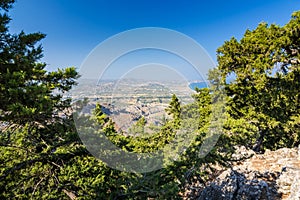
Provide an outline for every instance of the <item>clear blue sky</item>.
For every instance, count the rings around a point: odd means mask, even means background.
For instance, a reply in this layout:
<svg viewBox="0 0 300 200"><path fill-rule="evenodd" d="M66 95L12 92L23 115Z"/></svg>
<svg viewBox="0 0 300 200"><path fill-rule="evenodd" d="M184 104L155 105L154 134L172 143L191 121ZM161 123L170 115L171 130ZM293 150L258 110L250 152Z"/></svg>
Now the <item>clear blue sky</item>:
<svg viewBox="0 0 300 200"><path fill-rule="evenodd" d="M104 0L17 0L14 8L10 11L10 15L13 19L10 26L12 32L18 32L22 30L28 33L39 31L48 35L42 42L44 49L44 60L48 65L47 69L52 70L58 67L75 66L79 68L84 59L94 47L107 38L122 31L139 27L162 27L172 29L183 33L194 39L202 45L216 62L216 49L233 36L240 39L247 28L252 29L256 27L258 23L263 21L283 25L289 21L292 12L300 9L300 0L209 0L184 0L180 1L172 0Z"/></svg>

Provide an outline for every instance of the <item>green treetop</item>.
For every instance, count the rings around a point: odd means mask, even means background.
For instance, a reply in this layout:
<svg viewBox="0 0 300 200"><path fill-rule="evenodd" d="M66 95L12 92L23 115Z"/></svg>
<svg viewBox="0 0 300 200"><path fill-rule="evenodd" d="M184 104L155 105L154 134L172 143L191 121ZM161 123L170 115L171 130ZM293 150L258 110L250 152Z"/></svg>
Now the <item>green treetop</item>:
<svg viewBox="0 0 300 200"><path fill-rule="evenodd" d="M227 128L229 133L237 138L241 142L257 151L260 151L266 148L275 149L282 147L291 147L299 144L299 128L300 122L299 118L300 108L299 94L300 78L300 41L299 37L300 33L300 12L297 12L292 15L292 19L286 25L282 27L273 24L269 25L265 23L259 24L257 28L251 31L247 30L240 41L234 38L226 42L218 50L218 60L219 64L218 68L221 74L222 80L225 86L228 97L228 112L230 117L227 123ZM230 75L234 75L235 79L231 82L225 81Z"/></svg>

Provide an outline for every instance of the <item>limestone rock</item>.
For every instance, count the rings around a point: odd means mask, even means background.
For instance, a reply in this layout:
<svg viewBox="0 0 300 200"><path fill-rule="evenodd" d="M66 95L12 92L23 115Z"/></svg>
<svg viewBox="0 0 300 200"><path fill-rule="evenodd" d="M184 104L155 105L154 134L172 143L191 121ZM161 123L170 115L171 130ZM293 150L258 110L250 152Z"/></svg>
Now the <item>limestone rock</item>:
<svg viewBox="0 0 300 200"><path fill-rule="evenodd" d="M231 169L228 169L218 176L216 179L200 192L199 200L241 200L239 199L248 200L275 200L279 199L294 200L300 200L300 145L299 148L283 148L276 151L271 151L267 150L264 154L257 154L252 157L241 162L237 162ZM252 151L247 152L245 148L238 147L239 155L235 155L235 158L247 156L252 154Z"/></svg>
<svg viewBox="0 0 300 200"><path fill-rule="evenodd" d="M300 198L300 175L299 170L298 172L294 178L292 185L291 184L290 194L288 198L288 200L299 200Z"/></svg>
<svg viewBox="0 0 300 200"><path fill-rule="evenodd" d="M203 190L198 200L237 200L241 199L246 200L271 200L276 194L269 186L267 182L263 180L253 179L248 179L243 173L233 170L228 170L219 176L223 177L225 175L225 179L218 179L214 182L208 187ZM255 174L251 174L250 177L255 177ZM254 172L249 172L252 173Z"/></svg>

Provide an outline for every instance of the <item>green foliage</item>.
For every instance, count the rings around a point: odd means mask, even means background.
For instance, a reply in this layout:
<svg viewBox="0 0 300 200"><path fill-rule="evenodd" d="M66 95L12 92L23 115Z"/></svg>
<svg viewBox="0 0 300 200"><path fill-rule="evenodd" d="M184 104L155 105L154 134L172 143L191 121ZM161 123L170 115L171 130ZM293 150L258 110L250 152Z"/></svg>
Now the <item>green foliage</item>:
<svg viewBox="0 0 300 200"><path fill-rule="evenodd" d="M104 124L108 122L108 118L103 112L101 108L101 105L97 103L95 109L93 111L93 119L94 117L98 125L100 125L100 127L104 127L102 126L106 125Z"/></svg>
<svg viewBox="0 0 300 200"><path fill-rule="evenodd" d="M38 62L42 55L42 47L37 44L46 35L39 33L27 34L23 32L13 35L8 32L8 24L10 20L6 12L11 6L14 1L2 0L0 4L1 9L0 20L0 119L1 126L0 143L0 199L69 199L68 195L72 194L83 198L102 199L119 191L112 190L122 183L123 177L118 177L119 172L110 169L90 155L79 141L71 115L70 108L70 99L63 97L63 93L67 92L73 86L78 75L74 68L67 68L49 72L44 69L46 64ZM107 184L105 178L112 177L111 181Z"/></svg>
<svg viewBox="0 0 300 200"><path fill-rule="evenodd" d="M8 31L7 25L10 20L5 12L10 8L13 1L1 1L0 5L4 12L0 18L1 43L0 52L0 120L6 126L1 130L0 141L0 181L1 199L67 199L75 196L79 199L143 199L147 198L164 199L180 199L180 194L191 177L197 176L204 180L202 166L221 161L216 148L206 159L199 159L197 153L205 135L205 127L210 114L210 93L204 89L194 96L195 102L189 105L181 106L177 97L173 94L167 113L172 116L172 120L166 120L160 130L148 137L138 137L126 136L116 133L113 121L102 112L101 105L97 104L91 117L82 116L82 123L90 123L92 127L99 127L99 132L104 132L110 141L124 150L138 153L158 151L173 141L176 136L176 131L182 128L195 127L195 133L189 133L194 137L189 147L181 152L181 156L173 163L168 163L165 168L153 172L141 174L135 174L117 171L108 167L102 162L90 155L80 141L77 134L70 109L70 99L63 97L63 94L71 89L78 75L74 68L68 68L51 72L45 70L46 64L38 62L42 55L42 47L37 44L45 35L40 33L11 35ZM143 133L146 121L143 117L136 123L133 131ZM87 101L86 100L76 105L82 108ZM173 150L178 154L178 148ZM74 113L74 117L81 117Z"/></svg>
<svg viewBox="0 0 300 200"><path fill-rule="evenodd" d="M152 134L138 137L129 135L126 136L115 131L113 122L107 119L105 115L101 110L101 106L97 104L94 110L94 116L91 116L89 120L100 124L101 129L94 129L98 131L95 135L105 132L104 133L109 140L124 151L140 153L155 152L164 148L174 141L177 131L181 128L187 128L190 126L196 127L194 133L190 132L184 138L193 137L193 139L182 152L178 152L179 149L174 149L170 152L180 154L173 162L166 161L165 168L147 173L139 173L133 174L121 172L119 176L124 178L117 181L120 185L113 187L120 193L106 194L100 191L101 195L106 198L143 199L147 198L164 199L181 199L180 192L184 192L186 186L194 181L195 177L203 182L209 178L207 170L202 170L206 168L214 168L209 165L219 163L226 164L227 155L219 153L220 147L224 150L227 139L224 137L220 146L216 146L205 158L199 158L199 150L206 135L207 125L211 111L211 96L208 89L202 89L197 91L194 95L195 102L191 104L186 105L181 108L178 99L175 95L170 102L169 110L169 114L173 116L177 116L178 123L174 123L174 119L165 122L159 131ZM147 123L142 117L134 126L142 128ZM113 179L110 179L105 183L108 188L115 184ZM127 184L121 181L123 179L127 181ZM103 125L103 119L107 123ZM170 108L177 108L172 110ZM87 122L87 120L82 121Z"/></svg>
<svg viewBox="0 0 300 200"><path fill-rule="evenodd" d="M176 95L174 94L173 94L169 105L166 109L167 114L172 116L173 120L173 124L174 128L178 128L180 125L180 119L181 109L180 102Z"/></svg>
<svg viewBox="0 0 300 200"><path fill-rule="evenodd" d="M238 143L242 143L252 148L257 151L267 149L275 149L283 147L291 147L299 145L299 129L294 129L300 125L299 116L299 86L300 78L299 73L300 55L299 50L300 12L294 13L291 21L282 27L273 24L269 26L265 23L260 23L254 31L247 30L243 38L239 41L233 38L218 49L218 60L219 64L218 68L221 74L222 80L225 86L228 97L228 111L230 118L226 124L229 134L235 137ZM235 80L229 83L225 83L226 78L232 74L236 76Z"/></svg>
<svg viewBox="0 0 300 200"><path fill-rule="evenodd" d="M13 35L8 32L7 25L10 21L10 20L6 13L0 14L0 42L1 40L0 51L0 120L23 125L27 123L36 124L44 124L52 120L52 114L58 115L58 112L62 111L69 103L69 99L63 100L62 97L61 92L65 92L71 89L78 75L74 68L68 68L52 72L46 72L45 68L46 64L37 62L42 56L42 47L36 44L46 36L41 33L26 34L23 32ZM5 10L4 11L11 7L12 1L1 1L0 7ZM55 91L59 91L60 93L55 93Z"/></svg>
<svg viewBox="0 0 300 200"><path fill-rule="evenodd" d="M130 127L129 132L132 135L136 136L140 136L144 135L145 132L146 120L144 116L142 116L137 122Z"/></svg>

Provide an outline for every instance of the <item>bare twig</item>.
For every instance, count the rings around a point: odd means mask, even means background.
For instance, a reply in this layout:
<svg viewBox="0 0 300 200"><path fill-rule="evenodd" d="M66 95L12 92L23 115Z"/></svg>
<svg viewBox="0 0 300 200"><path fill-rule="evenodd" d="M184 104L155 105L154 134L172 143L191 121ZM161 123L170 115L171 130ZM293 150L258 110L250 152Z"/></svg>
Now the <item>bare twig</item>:
<svg viewBox="0 0 300 200"><path fill-rule="evenodd" d="M67 195L68 195L71 200L73 200L77 199L76 195L72 192L68 191L64 189L62 191Z"/></svg>
<svg viewBox="0 0 300 200"><path fill-rule="evenodd" d="M32 193L32 195L31 200L38 186L45 178L44 176L40 181L36 184Z"/></svg>

